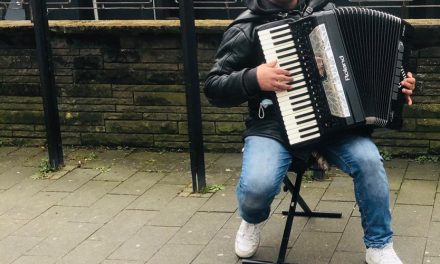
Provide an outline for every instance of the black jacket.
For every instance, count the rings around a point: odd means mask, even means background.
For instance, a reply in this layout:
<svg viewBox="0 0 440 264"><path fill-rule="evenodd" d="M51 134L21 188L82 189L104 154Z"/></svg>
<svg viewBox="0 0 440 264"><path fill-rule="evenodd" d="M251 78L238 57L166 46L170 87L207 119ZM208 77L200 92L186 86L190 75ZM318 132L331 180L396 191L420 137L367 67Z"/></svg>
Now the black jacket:
<svg viewBox="0 0 440 264"><path fill-rule="evenodd" d="M299 19L299 11L291 11L282 9L271 2L267 0L248 0L247 5L248 9L238 16L227 29L223 36L222 40L217 52L215 62L206 79L204 90L206 96L213 105L221 107L226 107L237 106L247 102L249 110L249 115L246 121L246 130L243 137L254 135L272 138L280 142L290 150L290 147L279 110L272 105L268 105L265 109L261 104L265 98L275 102L276 96L274 92L265 92L261 91L256 78L256 67L265 62L263 54L258 39L256 31L256 27L271 21L282 19L288 17ZM294 154L297 158L308 159L310 151L306 149L296 150Z"/></svg>

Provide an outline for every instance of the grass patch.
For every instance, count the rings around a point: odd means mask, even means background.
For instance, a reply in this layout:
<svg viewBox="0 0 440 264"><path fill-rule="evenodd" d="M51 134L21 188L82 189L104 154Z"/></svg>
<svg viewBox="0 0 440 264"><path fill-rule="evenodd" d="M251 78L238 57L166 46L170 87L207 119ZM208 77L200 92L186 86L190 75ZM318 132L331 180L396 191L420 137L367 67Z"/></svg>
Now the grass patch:
<svg viewBox="0 0 440 264"><path fill-rule="evenodd" d="M434 162L438 162L439 160L439 156L437 155L420 155L415 158L415 161L418 163L423 163Z"/></svg>

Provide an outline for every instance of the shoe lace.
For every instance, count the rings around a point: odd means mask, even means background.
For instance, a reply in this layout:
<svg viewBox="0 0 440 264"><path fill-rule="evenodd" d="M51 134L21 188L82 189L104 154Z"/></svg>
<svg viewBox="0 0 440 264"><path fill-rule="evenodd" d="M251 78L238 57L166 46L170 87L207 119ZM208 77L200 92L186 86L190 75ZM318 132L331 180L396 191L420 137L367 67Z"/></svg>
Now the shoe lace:
<svg viewBox="0 0 440 264"><path fill-rule="evenodd" d="M252 243L258 243L259 235L261 230L260 229L260 224L247 224L243 229L240 235L242 238Z"/></svg>

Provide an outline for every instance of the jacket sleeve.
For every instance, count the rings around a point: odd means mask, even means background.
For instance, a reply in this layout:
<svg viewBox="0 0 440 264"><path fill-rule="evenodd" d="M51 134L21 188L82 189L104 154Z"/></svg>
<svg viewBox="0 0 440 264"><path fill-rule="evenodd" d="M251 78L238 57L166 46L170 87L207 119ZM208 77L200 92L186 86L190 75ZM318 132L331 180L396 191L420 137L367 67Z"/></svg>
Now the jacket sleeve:
<svg viewBox="0 0 440 264"><path fill-rule="evenodd" d="M257 81L256 72L256 60L257 52L253 43L240 28L233 26L224 33L223 38L217 52L214 64L207 76L204 88L204 92L210 103L216 106L223 107L237 106L245 102L251 97L256 95L261 91Z"/></svg>

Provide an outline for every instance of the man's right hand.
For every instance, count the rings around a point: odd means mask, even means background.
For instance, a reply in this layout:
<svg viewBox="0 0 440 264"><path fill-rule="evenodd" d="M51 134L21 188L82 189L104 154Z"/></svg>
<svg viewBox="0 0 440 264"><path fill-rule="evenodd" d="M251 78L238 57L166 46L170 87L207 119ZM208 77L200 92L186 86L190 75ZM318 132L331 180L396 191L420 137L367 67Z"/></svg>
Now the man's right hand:
<svg viewBox="0 0 440 264"><path fill-rule="evenodd" d="M260 87L262 91L281 91L286 90L292 87L286 83L293 81L293 79L290 75L289 71L282 69L277 67L277 61L273 61L268 63L259 65L257 68L257 80Z"/></svg>

